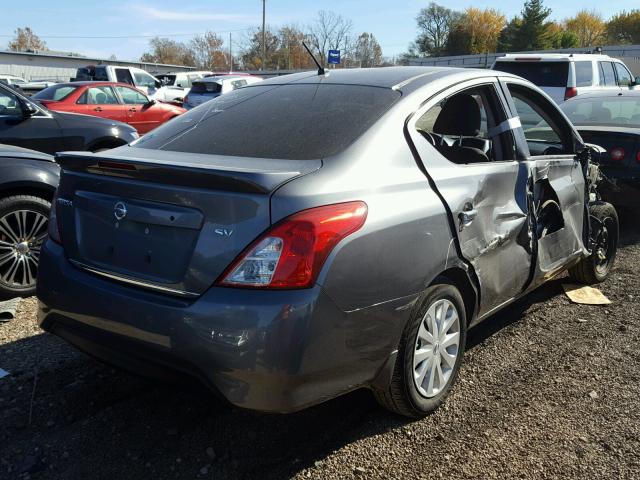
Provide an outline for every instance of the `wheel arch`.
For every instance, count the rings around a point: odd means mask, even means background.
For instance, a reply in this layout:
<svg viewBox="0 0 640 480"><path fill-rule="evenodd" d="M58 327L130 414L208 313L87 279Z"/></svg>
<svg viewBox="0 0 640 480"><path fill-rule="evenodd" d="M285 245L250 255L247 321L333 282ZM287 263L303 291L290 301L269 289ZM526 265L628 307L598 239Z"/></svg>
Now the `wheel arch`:
<svg viewBox="0 0 640 480"><path fill-rule="evenodd" d="M456 266L447 269L437 275L428 287L439 284L451 284L459 290L462 296L465 307L465 312L467 319L467 325L471 325L477 311L478 299L478 293L477 288L469 276L468 272L460 266Z"/></svg>

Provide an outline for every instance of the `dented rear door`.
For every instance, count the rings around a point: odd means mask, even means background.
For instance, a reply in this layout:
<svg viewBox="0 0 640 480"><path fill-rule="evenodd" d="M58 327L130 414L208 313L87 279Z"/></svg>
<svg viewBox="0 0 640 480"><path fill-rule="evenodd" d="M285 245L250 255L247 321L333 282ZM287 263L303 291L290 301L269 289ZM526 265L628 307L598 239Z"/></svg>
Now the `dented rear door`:
<svg viewBox="0 0 640 480"><path fill-rule="evenodd" d="M497 143L499 136L505 135L508 141L503 143L504 158L515 157L514 151L506 151L508 144L513 149L513 137L502 94L494 82L485 78L461 84L429 100L408 123L407 128L425 171L442 200L450 219L452 232L457 239L460 255L471 266L480 286L479 317L515 297L526 289L530 281L532 266L532 247L529 216L528 182L531 175L530 164L512 159L478 163L456 164L447 159L418 132L420 118L428 117L431 110L452 96L482 86L489 86L495 90L498 112L488 129L499 127L500 134L491 139Z"/></svg>

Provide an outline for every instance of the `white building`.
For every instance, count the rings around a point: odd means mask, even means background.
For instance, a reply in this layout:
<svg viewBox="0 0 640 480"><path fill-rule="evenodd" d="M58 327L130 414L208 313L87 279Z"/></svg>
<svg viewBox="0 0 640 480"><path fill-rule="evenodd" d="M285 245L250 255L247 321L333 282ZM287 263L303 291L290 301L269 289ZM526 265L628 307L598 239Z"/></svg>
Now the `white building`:
<svg viewBox="0 0 640 480"><path fill-rule="evenodd" d="M113 60L87 57L61 52L26 52L0 51L0 74L10 74L23 78L28 81L42 80L59 81L67 81L71 78L75 77L77 68L89 65L106 65L129 66L143 69L153 74L181 71L194 70L194 67L118 60Z"/></svg>

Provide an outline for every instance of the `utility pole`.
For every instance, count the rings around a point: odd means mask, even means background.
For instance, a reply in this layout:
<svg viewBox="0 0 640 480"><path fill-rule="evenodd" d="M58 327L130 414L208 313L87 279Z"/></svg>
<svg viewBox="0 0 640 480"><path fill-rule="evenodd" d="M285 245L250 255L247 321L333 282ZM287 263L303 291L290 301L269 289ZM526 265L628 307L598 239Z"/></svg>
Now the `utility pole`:
<svg viewBox="0 0 640 480"><path fill-rule="evenodd" d="M265 28L266 6L266 0L262 0L263 5L262 20L262 51L261 62L262 62L261 66L261 70L265 71L266 51L266 43Z"/></svg>
<svg viewBox="0 0 640 480"><path fill-rule="evenodd" d="M232 45L232 34L233 33L229 32L229 59L230 67L229 72L230 74L233 70L233 64Z"/></svg>

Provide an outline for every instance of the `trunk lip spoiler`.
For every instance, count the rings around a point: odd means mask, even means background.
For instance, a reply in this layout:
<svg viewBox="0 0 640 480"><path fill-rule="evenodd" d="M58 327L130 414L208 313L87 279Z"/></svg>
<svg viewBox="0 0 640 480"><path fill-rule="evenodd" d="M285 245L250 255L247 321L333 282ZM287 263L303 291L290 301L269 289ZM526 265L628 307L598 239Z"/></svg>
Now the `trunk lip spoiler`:
<svg viewBox="0 0 640 480"><path fill-rule="evenodd" d="M322 160L287 160L223 156L155 150L138 149L140 156L124 155L119 152L111 154L96 154L89 152L58 152L54 159L63 169L135 180L182 185L187 187L214 188L264 194L277 190L281 185L301 176L318 171L322 166ZM133 164L136 169L106 169L99 166L100 161L107 163ZM175 156L179 156L186 161L175 162Z"/></svg>

